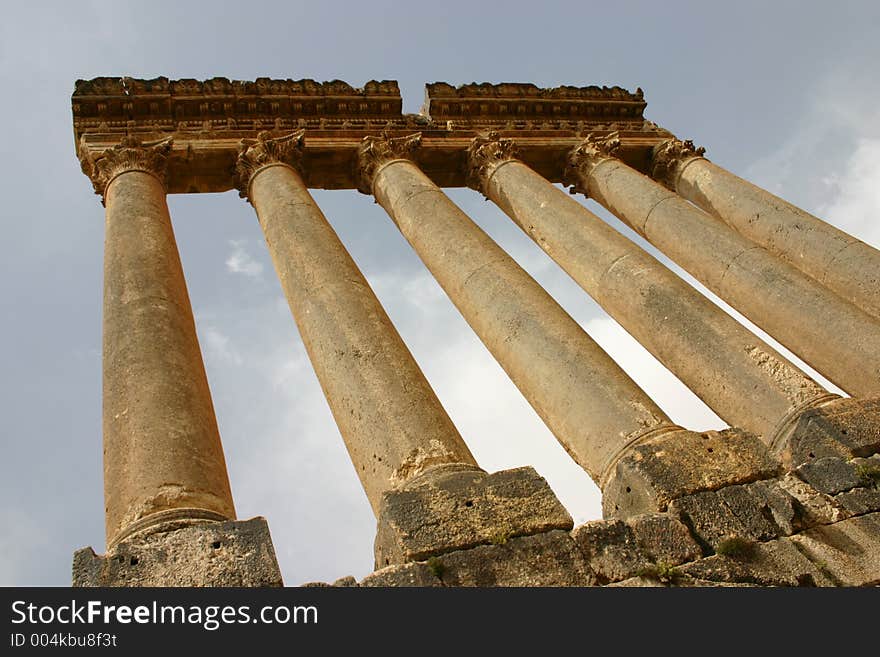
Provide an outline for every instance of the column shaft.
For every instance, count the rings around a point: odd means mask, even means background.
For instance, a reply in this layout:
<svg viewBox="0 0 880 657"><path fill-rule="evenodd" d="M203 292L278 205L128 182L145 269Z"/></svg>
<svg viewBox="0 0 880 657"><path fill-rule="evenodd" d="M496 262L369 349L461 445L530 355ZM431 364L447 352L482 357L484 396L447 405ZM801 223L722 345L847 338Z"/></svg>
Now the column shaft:
<svg viewBox="0 0 880 657"><path fill-rule="evenodd" d="M871 397L880 391L880 325L871 317L789 264L782 261L674 193L614 158L594 153L589 162L576 169L577 187L599 202L717 294L849 394Z"/></svg>
<svg viewBox="0 0 880 657"><path fill-rule="evenodd" d="M728 423L761 435L769 444L797 411L834 397L638 246L606 224L586 208L516 159L502 159L489 155L498 141L476 142L470 158L476 174L473 182L543 249L618 322Z"/></svg>
<svg viewBox="0 0 880 657"><path fill-rule="evenodd" d="M477 466L473 457L365 279L313 199L297 170L301 132L285 138L270 141L267 135L246 144L240 164L244 173L242 185L254 205L283 289L315 371L373 509L378 512L383 492L406 482L432 465L455 463Z"/></svg>
<svg viewBox="0 0 880 657"><path fill-rule="evenodd" d="M361 152L365 175L375 196L479 337L571 456L601 484L626 448L641 438L677 429L663 412L524 270L463 213L413 162L386 153L369 162L370 147L377 144L368 138ZM390 149L387 139L380 150Z"/></svg>
<svg viewBox="0 0 880 657"><path fill-rule="evenodd" d="M667 174L661 179L682 196L723 221L747 238L788 262L875 317L880 317L880 251L772 194L742 179L691 151L676 149L673 143L658 151L655 161L666 159L661 169ZM677 157L674 163L667 160Z"/></svg>
<svg viewBox="0 0 880 657"><path fill-rule="evenodd" d="M162 183L153 164L165 158L156 150L140 149L131 139L109 152L98 163L103 169L103 188L106 207L103 338L103 429L107 540L110 545L139 528L173 518L233 519L235 513L218 429Z"/></svg>

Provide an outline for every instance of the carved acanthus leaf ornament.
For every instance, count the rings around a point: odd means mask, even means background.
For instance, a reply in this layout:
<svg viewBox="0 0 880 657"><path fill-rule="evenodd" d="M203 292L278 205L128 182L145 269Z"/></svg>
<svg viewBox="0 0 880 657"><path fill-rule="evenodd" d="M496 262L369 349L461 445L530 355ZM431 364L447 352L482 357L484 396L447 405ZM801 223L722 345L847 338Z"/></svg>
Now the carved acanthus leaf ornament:
<svg viewBox="0 0 880 657"><path fill-rule="evenodd" d="M287 135L275 138L268 132L264 131L259 133L256 139L242 139L239 144L238 158L236 162L236 186L242 198L249 198L249 185L255 173L266 166L276 164L283 164L289 166L302 175L302 161L305 130L297 130Z"/></svg>
<svg viewBox="0 0 880 657"><path fill-rule="evenodd" d="M358 150L356 179L358 180L358 190L365 194L372 194L372 187L374 178L379 167L388 162L401 159L414 160L416 152L421 144L421 133L416 133L411 135L393 138L387 135L364 137Z"/></svg>
<svg viewBox="0 0 880 657"><path fill-rule="evenodd" d="M693 159L703 157L706 150L704 147L696 147L693 141L672 138L657 145L653 150L650 170L652 178L675 192L677 181L684 164Z"/></svg>
<svg viewBox="0 0 880 657"><path fill-rule="evenodd" d="M170 138L149 142L143 142L136 137L126 136L115 146L105 150L99 155L93 155L84 143L80 143L79 156L82 171L91 179L96 194L100 195L104 203L106 189L109 183L120 174L129 171L143 171L156 177L166 187L167 165L168 158L174 141Z"/></svg>
<svg viewBox="0 0 880 657"><path fill-rule="evenodd" d="M563 176L563 184L570 187L570 193L582 193L587 195L588 181L594 167L604 160L616 158L621 144L618 132L613 132L606 135L598 136L591 133L578 146L571 150L568 156Z"/></svg>
<svg viewBox="0 0 880 657"><path fill-rule="evenodd" d="M492 131L484 136L479 136L473 139L467 151L467 182L468 186L486 195L486 186L492 173L499 164L506 161L517 160L518 152L515 142L511 139L501 138L497 132Z"/></svg>

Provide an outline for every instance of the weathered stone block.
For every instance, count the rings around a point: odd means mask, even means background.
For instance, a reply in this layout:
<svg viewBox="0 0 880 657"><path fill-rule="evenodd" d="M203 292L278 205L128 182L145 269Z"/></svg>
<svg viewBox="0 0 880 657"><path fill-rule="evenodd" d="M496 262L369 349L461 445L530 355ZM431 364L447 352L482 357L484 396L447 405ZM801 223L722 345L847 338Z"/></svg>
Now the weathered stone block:
<svg viewBox="0 0 880 657"><path fill-rule="evenodd" d="M778 535L790 535L802 529L806 526L797 500L785 490L781 486L777 480L762 480L747 486L748 490L763 504L762 513L769 514L778 531Z"/></svg>
<svg viewBox="0 0 880 657"><path fill-rule="evenodd" d="M857 472L855 464L849 460L837 457L822 457L807 462L799 466L795 471L800 477L818 491L830 495L834 495L862 485L862 478Z"/></svg>
<svg viewBox="0 0 880 657"><path fill-rule="evenodd" d="M839 399L825 406L809 410L802 414L781 451L782 460L790 469L811 460L827 457L839 457L868 456L880 451L880 399Z"/></svg>
<svg viewBox="0 0 880 657"><path fill-rule="evenodd" d="M713 554L717 546L722 540L732 536L755 539L749 532L748 528L742 523L716 492L702 492L677 499L669 505L669 513L674 516L679 517L691 530L703 547L706 554Z"/></svg>
<svg viewBox="0 0 880 657"><path fill-rule="evenodd" d="M664 511L672 500L702 491L715 490L726 486L751 482L772 477L779 471L779 464L755 435L737 429L701 433L683 431L665 435L638 445L619 461L603 492L603 510L605 518L622 518L647 512Z"/></svg>
<svg viewBox="0 0 880 657"><path fill-rule="evenodd" d="M709 553L716 551L720 542L731 537L755 541L767 541L783 535L790 535L804 526L796 500L774 480L765 480L749 484L726 487L714 492L706 492L678 499L670 505L670 512L676 514L687 524Z"/></svg>
<svg viewBox="0 0 880 657"><path fill-rule="evenodd" d="M637 544L641 552L650 562L667 565L674 566L699 558L702 554L700 547L691 535L686 526L668 514L646 514L628 518L626 522L631 528Z"/></svg>
<svg viewBox="0 0 880 657"><path fill-rule="evenodd" d="M525 467L489 474L479 470L456 467L438 466L415 478L400 488L385 493L380 510L375 545L376 567L409 561L422 561L432 556L485 544L499 543L513 537L530 535L557 529L570 530L573 525L572 519L543 478L533 468Z"/></svg>
<svg viewBox="0 0 880 657"><path fill-rule="evenodd" d="M360 583L360 587L440 587L444 584L426 563L407 563L399 565L394 565L378 570L364 578Z"/></svg>
<svg viewBox="0 0 880 657"><path fill-rule="evenodd" d="M790 538L808 558L838 583L843 586L873 586L880 585L880 513L872 513L847 519L834 524L815 527Z"/></svg>
<svg viewBox="0 0 880 657"><path fill-rule="evenodd" d="M276 587L284 586L265 518L257 517L246 521L212 522L188 526L171 531L140 536L121 542L105 555L96 555L92 548L84 548L75 552L73 564L73 587L207 587Z"/></svg>
<svg viewBox="0 0 880 657"><path fill-rule="evenodd" d="M777 481L780 488L793 497L796 501L801 526L805 528L819 524L826 524L836 522L852 515L833 500L833 498L816 490L793 473L788 473Z"/></svg>
<svg viewBox="0 0 880 657"><path fill-rule="evenodd" d="M683 524L666 514L645 514L622 520L595 521L579 526L572 533L572 537L581 550L588 565L595 573L600 584L626 579L653 566L670 567L698 558L702 555L701 549Z"/></svg>
<svg viewBox="0 0 880 657"><path fill-rule="evenodd" d="M607 585L611 587L674 587L680 588L701 587L755 587L759 585L742 582L721 582L698 579L685 575L680 574L675 576L670 580L665 582L653 577L648 577L640 576Z"/></svg>
<svg viewBox="0 0 880 657"><path fill-rule="evenodd" d="M809 560L802 555L788 537L755 545L743 554L736 556L716 555L687 564L682 565L678 570L683 575L710 582L749 583L764 586L836 586L835 582L831 579Z"/></svg>
<svg viewBox="0 0 880 657"><path fill-rule="evenodd" d="M880 511L880 489L872 488L856 488L849 491L836 495L834 498L835 503L854 515L860 515L871 512Z"/></svg>
<svg viewBox="0 0 880 657"><path fill-rule="evenodd" d="M619 520L589 522L576 528L572 533L572 537L582 553L591 570L596 573L598 583L603 584L629 578L645 566L648 560L639 548L631 527Z"/></svg>
<svg viewBox="0 0 880 657"><path fill-rule="evenodd" d="M556 530L540 534L510 539L502 544L480 546L469 550L457 551L434 558L432 565L446 586L471 586L482 587L515 586L590 586L596 584L596 579L568 532Z"/></svg>
<svg viewBox="0 0 880 657"><path fill-rule="evenodd" d="M751 491L750 487L746 485L738 485L724 488L718 491L718 496L745 528L745 536L758 541L765 541L777 538L780 532L765 501Z"/></svg>

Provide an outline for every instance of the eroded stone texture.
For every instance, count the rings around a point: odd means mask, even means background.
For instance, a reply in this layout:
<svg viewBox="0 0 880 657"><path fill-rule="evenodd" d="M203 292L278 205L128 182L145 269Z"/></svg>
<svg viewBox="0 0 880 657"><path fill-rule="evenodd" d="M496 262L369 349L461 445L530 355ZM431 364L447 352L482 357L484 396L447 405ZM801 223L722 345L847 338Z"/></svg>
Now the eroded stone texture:
<svg viewBox="0 0 880 657"><path fill-rule="evenodd" d="M388 566L377 570L360 581L359 587L438 587L443 586L442 580L435 574L435 570L440 572L437 566L433 571L426 563L417 562Z"/></svg>
<svg viewBox="0 0 880 657"><path fill-rule="evenodd" d="M880 451L880 399L841 399L803 413L799 418L791 434L781 448L781 456L785 464L792 468L809 461L826 457L838 457L869 456Z"/></svg>
<svg viewBox="0 0 880 657"><path fill-rule="evenodd" d="M389 564L424 560L432 556L485 544L502 543L513 537L540 533L555 529L570 530L573 524L571 518L542 477L528 467L488 474L476 468L467 469L455 466L438 466L400 488L385 493L380 509L375 547L376 566L380 568Z"/></svg>
<svg viewBox="0 0 880 657"><path fill-rule="evenodd" d="M777 474L779 466L759 439L753 435L739 430L731 429L719 432L712 431L701 433L684 431L650 440L635 447L618 462L616 470L603 492L603 511L606 518L622 518L646 512L663 511L672 500L701 491L714 490L727 486L769 478Z"/></svg>
<svg viewBox="0 0 880 657"><path fill-rule="evenodd" d="M595 573L600 584L622 580L654 567L669 568L700 557L703 553L684 525L667 514L645 514L622 520L595 521L579 526L572 532L572 536L583 554L591 570Z"/></svg>
<svg viewBox="0 0 880 657"><path fill-rule="evenodd" d="M120 542L104 555L96 555L92 548L83 548L75 553L73 564L73 587L279 587L283 585L268 527L264 518L258 517L244 521L214 522L189 526L172 531L148 534Z"/></svg>
<svg viewBox="0 0 880 657"><path fill-rule="evenodd" d="M745 554L734 556L715 555L680 567L678 572L699 580L714 582L739 583L749 583L764 586L784 586L788 587L809 586L836 586L834 580L830 578L817 566L804 556L788 538L784 538L756 545Z"/></svg>
<svg viewBox="0 0 880 657"><path fill-rule="evenodd" d="M515 586L589 586L595 584L596 580L568 532L556 530L535 535L511 539L439 556L430 564L438 573L445 586L471 586L482 587Z"/></svg>
<svg viewBox="0 0 880 657"><path fill-rule="evenodd" d="M880 584L880 513L873 513L848 519L831 525L815 527L790 538L802 552L840 585L845 586L875 586Z"/></svg>

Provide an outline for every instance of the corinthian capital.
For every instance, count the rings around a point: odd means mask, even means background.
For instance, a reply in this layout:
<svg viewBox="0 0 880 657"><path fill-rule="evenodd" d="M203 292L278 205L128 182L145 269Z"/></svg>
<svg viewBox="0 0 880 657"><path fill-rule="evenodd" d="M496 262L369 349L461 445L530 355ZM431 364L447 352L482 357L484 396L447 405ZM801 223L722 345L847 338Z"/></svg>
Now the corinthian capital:
<svg viewBox="0 0 880 657"><path fill-rule="evenodd" d="M371 194L373 180L379 167L386 163L394 160L405 159L413 160L415 153L421 144L421 133L416 133L411 135L394 138L386 136L377 137L373 136L364 137L358 150L357 169L358 190L365 194Z"/></svg>
<svg viewBox="0 0 880 657"><path fill-rule="evenodd" d="M673 191L676 191L677 180L684 164L695 158L702 157L705 152L705 148L695 146L692 140L680 140L676 138L672 138L654 147L652 155L651 168L651 177Z"/></svg>
<svg viewBox="0 0 880 657"><path fill-rule="evenodd" d="M503 139L493 131L484 136L479 136L473 139L467 151L467 184L472 188L486 195L486 185L491 174L500 163L517 159L518 153L516 145L512 139Z"/></svg>
<svg viewBox="0 0 880 657"><path fill-rule="evenodd" d="M239 143L238 158L236 162L236 186L242 198L249 198L249 185L255 173L266 166L276 164L283 164L291 167L301 174L302 170L301 162L303 154L304 130L299 130L284 136L273 138L271 133L263 131L258 134L256 139L242 139Z"/></svg>
<svg viewBox="0 0 880 657"><path fill-rule="evenodd" d="M563 185L571 187L570 192L587 194L587 182L594 167L604 160L616 158L621 143L617 131L599 137L591 133L576 147L571 150L568 156L563 177Z"/></svg>
<svg viewBox="0 0 880 657"><path fill-rule="evenodd" d="M142 142L135 137L125 136L118 145L105 150L99 155L93 155L84 143L80 145L79 155L82 171L91 179L96 194L100 195L103 202L108 183L120 174L129 171L143 171L156 177L166 187L167 161L173 143L171 138L149 142Z"/></svg>

